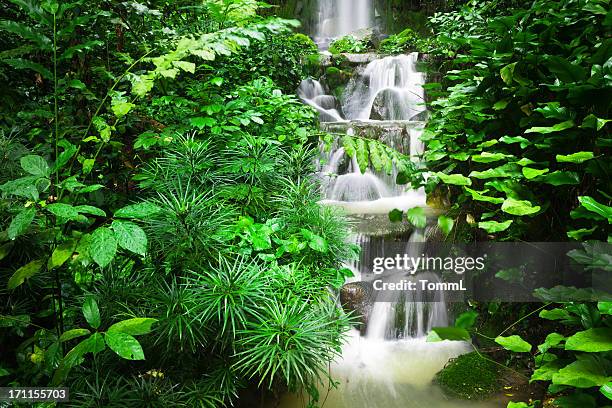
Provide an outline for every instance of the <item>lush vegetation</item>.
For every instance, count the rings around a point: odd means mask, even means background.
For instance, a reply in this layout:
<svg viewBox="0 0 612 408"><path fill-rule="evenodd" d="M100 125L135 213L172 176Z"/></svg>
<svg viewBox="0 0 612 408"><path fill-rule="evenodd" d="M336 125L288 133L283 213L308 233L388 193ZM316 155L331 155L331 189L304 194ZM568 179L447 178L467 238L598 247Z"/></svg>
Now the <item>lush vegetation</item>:
<svg viewBox="0 0 612 408"><path fill-rule="evenodd" d="M610 173L610 127L612 42L609 38L612 18L606 1L569 0L559 1L538 0L534 2L470 2L455 12L435 15L430 21L436 33L437 76L443 79L442 83L429 84L433 113L423 138L427 147L425 155L428 169L434 172L427 185L430 192L452 197L453 205L449 213L456 221L457 239L512 241L611 241L609 225L612 220ZM566 302L561 304L547 303L541 307L480 305L475 309L483 315L480 320L499 319L518 322L490 338L520 359L520 353L531 353L535 362L522 367L531 371L531 382L548 382L548 395L559 407L591 407L609 405L612 368L612 320L609 302L601 301L594 294L565 288L562 292L542 291L538 294L543 301L553 302L561 296ZM466 328L479 335L482 326L473 311L461 316L452 335L470 337ZM593 263L605 255L592 249L576 262ZM512 276L498 276L511 282L529 278L524 271ZM544 327L539 330L529 330L532 326Z"/></svg>
<svg viewBox="0 0 612 408"><path fill-rule="evenodd" d="M318 188L310 176L319 138L314 111L297 100L293 93L304 74L301 57L317 50L310 38L291 32L298 22L258 15L258 2L225 0L130 3L13 0L2 4L0 70L3 97L0 110L0 344L0 384L15 386L69 385L72 406L166 406L213 407L234 403L243 391L306 387L316 401L316 384L327 381L326 364L338 353L349 318L340 313L328 288L341 286L347 273L341 262L354 256L355 249L348 242L345 220L332 209L318 206Z"/></svg>

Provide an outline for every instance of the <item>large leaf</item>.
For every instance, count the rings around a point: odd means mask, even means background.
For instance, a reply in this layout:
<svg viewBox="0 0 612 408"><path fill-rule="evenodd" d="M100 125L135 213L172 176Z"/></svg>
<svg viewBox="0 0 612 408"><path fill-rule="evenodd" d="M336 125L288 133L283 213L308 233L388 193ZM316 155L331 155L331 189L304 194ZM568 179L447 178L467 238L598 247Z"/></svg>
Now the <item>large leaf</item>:
<svg viewBox="0 0 612 408"><path fill-rule="evenodd" d="M26 232L34 219L36 214L36 209L33 205L21 211L12 221L7 230L8 238L12 240Z"/></svg>
<svg viewBox="0 0 612 408"><path fill-rule="evenodd" d="M586 352L604 352L612 350L612 328L592 328L587 330L578 332L573 335L566 340L565 349L570 350Z"/></svg>
<svg viewBox="0 0 612 408"><path fill-rule="evenodd" d="M78 328L76 329L69 330L61 334L59 341L64 342L80 337L90 334L90 332L88 329Z"/></svg>
<svg viewBox="0 0 612 408"><path fill-rule="evenodd" d="M559 370L552 378L552 384L573 386L579 388L589 388L603 385L610 381L609 377L606 374L604 367L595 359L591 356L581 356L580 359Z"/></svg>
<svg viewBox="0 0 612 408"><path fill-rule="evenodd" d="M581 163L594 158L594 154L591 152L582 151L568 155L556 155L557 162Z"/></svg>
<svg viewBox="0 0 612 408"><path fill-rule="evenodd" d="M531 344L523 340L520 336L516 335L512 335L507 337L499 336L495 338L495 342L499 344L506 349L515 352L530 352L532 348Z"/></svg>
<svg viewBox="0 0 612 408"><path fill-rule="evenodd" d="M59 217L71 220L79 218L79 213L76 208L71 205L62 203L55 203L47 206L46 210Z"/></svg>
<svg viewBox="0 0 612 408"><path fill-rule="evenodd" d="M117 243L114 232L105 227L100 227L93 232L91 236L89 252L91 255L93 260L101 267L105 267L111 262L115 255L117 250Z"/></svg>
<svg viewBox="0 0 612 408"><path fill-rule="evenodd" d="M438 218L438 226L442 232L446 235L450 234L452 230L454 225L454 221L452 218L442 215L441 214Z"/></svg>
<svg viewBox="0 0 612 408"><path fill-rule="evenodd" d="M161 211L161 208L152 203L146 202L136 204L127 206L120 209L115 212L115 217L124 218L129 218L144 219Z"/></svg>
<svg viewBox="0 0 612 408"><path fill-rule="evenodd" d="M455 327L463 328L467 330L471 328L475 323L478 316L477 312L473 310L468 310L457 317L455 321Z"/></svg>
<svg viewBox="0 0 612 408"><path fill-rule="evenodd" d="M547 127L533 127L525 131L526 134L533 133L547 134L562 131L574 127L575 123L571 120L563 122Z"/></svg>
<svg viewBox="0 0 612 408"><path fill-rule="evenodd" d="M508 221L501 222L491 221L487 221L479 222L478 225L479 228L483 229L489 233L495 233L504 231L510 227L510 226L513 222L513 220L506 220Z"/></svg>
<svg viewBox="0 0 612 408"><path fill-rule="evenodd" d="M513 198L507 198L502 205L501 210L509 214L520 216L528 215L533 214L538 212L542 208L539 206L533 206L529 201L523 200L517 200Z"/></svg>
<svg viewBox="0 0 612 408"><path fill-rule="evenodd" d="M430 332L427 337L427 342L435 342L444 340L463 341L468 341L472 339L469 333L466 329L459 327L434 327Z"/></svg>
<svg viewBox="0 0 612 408"><path fill-rule="evenodd" d="M124 359L133 360L144 360L144 353L140 344L134 337L126 333L118 331L107 331L104 336L107 345L117 354Z"/></svg>
<svg viewBox="0 0 612 408"><path fill-rule="evenodd" d="M125 333L133 336L147 334L151 332L152 326L158 320L151 318L133 318L124 320L114 324L108 328L108 332L112 332L112 331Z"/></svg>
<svg viewBox="0 0 612 408"><path fill-rule="evenodd" d="M50 174L50 168L46 161L41 156L33 155L28 155L21 158L20 161L21 167L27 172L35 176L42 177L48 177Z"/></svg>
<svg viewBox="0 0 612 408"><path fill-rule="evenodd" d="M460 174L451 174L449 175L439 172L433 174L438 177L440 180L446 184L455 185L466 186L470 186L472 183L471 179Z"/></svg>
<svg viewBox="0 0 612 408"><path fill-rule="evenodd" d="M98 329L101 324L101 319L99 309L96 300L91 296L87 296L83 304L82 309L83 314L86 320L94 329Z"/></svg>
<svg viewBox="0 0 612 408"><path fill-rule="evenodd" d="M45 261L39 259L32 261L18 269L9 279L7 287L12 290L23 284L25 280L33 276L39 272Z"/></svg>
<svg viewBox="0 0 612 408"><path fill-rule="evenodd" d="M581 65L574 64L561 57L552 55L554 56L548 56L546 60L546 67L562 81L567 82L577 82L586 79L587 75L587 70L580 66Z"/></svg>
<svg viewBox="0 0 612 408"><path fill-rule="evenodd" d="M406 211L406 215L407 219L414 227L419 228L424 228L427 224L427 220L424 209L421 207L415 207Z"/></svg>
<svg viewBox="0 0 612 408"><path fill-rule="evenodd" d="M145 232L137 225L131 222L120 220L113 220L111 227L114 230L117 242L122 248L140 255L145 255L147 248L147 238Z"/></svg>
<svg viewBox="0 0 612 408"><path fill-rule="evenodd" d="M4 59L0 62L7 64L16 69L20 69L31 70L40 74L44 78L49 80L53 79L53 74L47 68L42 65L25 59L19 58L7 58L9 59Z"/></svg>
<svg viewBox="0 0 612 408"><path fill-rule="evenodd" d="M612 207L602 204L598 202L593 198L588 196L582 196L577 198L584 208L591 212L596 213L607 219L609 223L612 223Z"/></svg>
<svg viewBox="0 0 612 408"><path fill-rule="evenodd" d="M47 264L48 269L52 269L63 265L72 255L74 251L76 244L75 240L68 240L55 248Z"/></svg>

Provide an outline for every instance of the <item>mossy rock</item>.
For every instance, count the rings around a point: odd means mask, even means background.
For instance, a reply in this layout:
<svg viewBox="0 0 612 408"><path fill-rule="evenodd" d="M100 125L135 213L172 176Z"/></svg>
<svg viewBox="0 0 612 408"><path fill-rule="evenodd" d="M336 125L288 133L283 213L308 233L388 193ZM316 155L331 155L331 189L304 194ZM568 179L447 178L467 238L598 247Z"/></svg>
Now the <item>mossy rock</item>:
<svg viewBox="0 0 612 408"><path fill-rule="evenodd" d="M471 400L478 400L486 398L501 389L500 372L500 367L494 363L482 357L477 352L472 352L458 357L449 361L443 370L437 373L433 382L440 386L446 394L453 397Z"/></svg>

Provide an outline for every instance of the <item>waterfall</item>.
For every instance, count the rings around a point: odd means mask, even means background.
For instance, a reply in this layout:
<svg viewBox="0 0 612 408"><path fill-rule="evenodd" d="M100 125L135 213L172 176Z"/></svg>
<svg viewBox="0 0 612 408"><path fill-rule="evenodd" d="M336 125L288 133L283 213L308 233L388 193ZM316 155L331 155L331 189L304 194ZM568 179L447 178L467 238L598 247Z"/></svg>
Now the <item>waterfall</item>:
<svg viewBox="0 0 612 408"><path fill-rule="evenodd" d="M413 53L409 55L391 56L376 60L367 65L364 71L348 84L346 102L343 108L347 118L351 120L368 120L372 119L385 120L409 120L416 116L424 110L424 92L422 86L424 82L424 75L416 70L416 64L418 60L418 53Z"/></svg>
<svg viewBox="0 0 612 408"><path fill-rule="evenodd" d="M318 0L318 22L315 37L316 42L324 48L328 45L331 40L352 33L361 29L367 28L373 26L374 10L372 0Z"/></svg>

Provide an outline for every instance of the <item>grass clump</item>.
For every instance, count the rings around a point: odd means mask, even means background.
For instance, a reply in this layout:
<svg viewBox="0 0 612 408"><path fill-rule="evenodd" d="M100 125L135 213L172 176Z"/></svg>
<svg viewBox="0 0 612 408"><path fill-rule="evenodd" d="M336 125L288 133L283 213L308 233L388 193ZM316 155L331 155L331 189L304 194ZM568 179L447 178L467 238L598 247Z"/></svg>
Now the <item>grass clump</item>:
<svg viewBox="0 0 612 408"><path fill-rule="evenodd" d="M444 392L451 396L464 399L484 399L498 390L500 386L500 371L498 366L494 363L484 358L475 352L472 352L458 357L449 361L443 370L437 373L433 381L442 388Z"/></svg>

